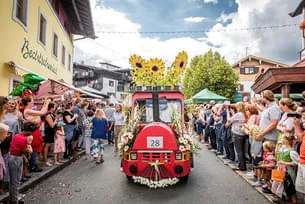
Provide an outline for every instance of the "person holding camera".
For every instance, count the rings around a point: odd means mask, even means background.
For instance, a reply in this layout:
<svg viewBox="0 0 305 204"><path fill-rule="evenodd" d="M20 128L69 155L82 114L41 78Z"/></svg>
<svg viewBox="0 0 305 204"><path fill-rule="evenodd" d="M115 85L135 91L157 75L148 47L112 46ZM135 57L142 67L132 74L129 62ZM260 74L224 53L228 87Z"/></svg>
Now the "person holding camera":
<svg viewBox="0 0 305 204"><path fill-rule="evenodd" d="M42 134L40 129L41 121L41 116L43 116L47 113L48 109L48 106L51 101L50 99L47 99L45 103L43 105L40 111L34 110L33 109L34 101L32 97L24 97L22 100L22 104L23 104L25 108L23 113L25 121L30 122L32 122L38 125L40 127L32 134L33 138L33 141L31 145L33 150L29 163L31 172L40 172L43 170L37 166L36 160L38 155L38 154L42 152L43 143Z"/></svg>

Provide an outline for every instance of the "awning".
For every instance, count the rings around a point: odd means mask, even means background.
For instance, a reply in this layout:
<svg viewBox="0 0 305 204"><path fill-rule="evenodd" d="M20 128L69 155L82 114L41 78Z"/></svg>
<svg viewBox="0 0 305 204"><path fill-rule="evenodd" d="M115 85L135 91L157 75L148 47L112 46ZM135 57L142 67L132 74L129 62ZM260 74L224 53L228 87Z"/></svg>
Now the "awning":
<svg viewBox="0 0 305 204"><path fill-rule="evenodd" d="M79 93L81 97L86 97L97 98L101 99L104 97L91 93L90 93L81 89L77 88L70 84L63 82L51 79L48 79L46 82L42 83L36 96L35 97L39 98L43 98L49 96L54 96L63 95L66 91L71 90L75 91Z"/></svg>
<svg viewBox="0 0 305 204"><path fill-rule="evenodd" d="M289 98L293 99L294 100L303 100L303 98L302 94L295 93L291 93L290 95L289 93ZM280 99L282 98L282 95L280 94L274 94L275 98Z"/></svg>
<svg viewBox="0 0 305 204"><path fill-rule="evenodd" d="M16 69L15 70L16 74L20 76L24 76L22 75L29 73L35 74L45 79L46 80L48 80L44 77L43 77L36 73L16 63L12 61L10 61L6 63L10 68L18 68Z"/></svg>
<svg viewBox="0 0 305 204"><path fill-rule="evenodd" d="M90 87L86 86L78 88L86 92L87 92L101 96L105 98L109 98L109 96L102 93L102 92Z"/></svg>
<svg viewBox="0 0 305 204"><path fill-rule="evenodd" d="M210 91L207 88L202 90L201 91L189 99L185 101L186 104L193 103L208 103L213 100L216 102L225 102L223 101L228 100L227 98L216 94Z"/></svg>

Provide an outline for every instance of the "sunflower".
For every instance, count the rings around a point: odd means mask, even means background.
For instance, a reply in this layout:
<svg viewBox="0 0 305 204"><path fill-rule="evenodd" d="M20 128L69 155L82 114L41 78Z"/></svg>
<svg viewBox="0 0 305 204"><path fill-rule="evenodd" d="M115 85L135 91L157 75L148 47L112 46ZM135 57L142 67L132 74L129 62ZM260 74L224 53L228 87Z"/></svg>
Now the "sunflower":
<svg viewBox="0 0 305 204"><path fill-rule="evenodd" d="M140 56L138 56L134 54L135 55L131 55L130 59L129 57L129 62L134 69L136 70L140 69L145 68L146 64L146 60L144 59Z"/></svg>
<svg viewBox="0 0 305 204"><path fill-rule="evenodd" d="M152 58L147 62L147 65L146 69L148 73L152 80L152 85L158 85L161 79L163 78L165 69L165 63L160 59L156 58Z"/></svg>
<svg viewBox="0 0 305 204"><path fill-rule="evenodd" d="M188 60L188 56L186 52L184 51L180 52L179 52L174 62L174 70L178 70L180 74L183 74L187 64Z"/></svg>
<svg viewBox="0 0 305 204"><path fill-rule="evenodd" d="M160 76L164 74L165 64L161 59L155 58L153 58L149 60L147 64L147 68L146 68L148 72L150 72L151 75L155 77L156 76Z"/></svg>

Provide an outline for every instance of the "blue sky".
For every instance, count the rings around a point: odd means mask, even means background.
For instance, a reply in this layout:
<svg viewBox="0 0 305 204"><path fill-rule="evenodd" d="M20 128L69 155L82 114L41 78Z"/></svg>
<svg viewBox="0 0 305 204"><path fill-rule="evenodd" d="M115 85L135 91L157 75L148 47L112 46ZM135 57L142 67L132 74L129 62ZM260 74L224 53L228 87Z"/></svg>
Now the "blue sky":
<svg viewBox="0 0 305 204"><path fill-rule="evenodd" d="M211 29L217 22L217 20L222 13L229 14L237 11L238 5L232 0L220 0L217 4L213 3L205 3L201 0L124 0L126 1L118 0L105 0L103 4L106 7L115 8L115 10L123 13L132 21L141 25L140 32L157 31L166 31L204 30ZM184 21L184 19L191 17L199 17L206 18L201 22L197 23ZM172 38L172 35L159 35L161 40ZM179 36L188 36L191 34L179 34ZM192 36L197 36L200 34L192 34ZM102 1L96 3L102 4ZM230 23L230 19L229 21L226 23Z"/></svg>
<svg viewBox="0 0 305 204"><path fill-rule="evenodd" d="M292 18L287 14L296 8L300 0L90 0L92 4L93 20L98 38L94 40L88 39L75 42L75 62L85 61L86 64L97 65L101 62L106 62L126 68L130 67L128 60L131 54L140 55L145 58L157 57L162 59L168 64L172 63L177 53L184 50L188 53L190 59L198 55L202 55L210 49L220 52L229 63L233 64L245 56L247 47L250 54L288 64L293 64L298 61L298 51L302 49L302 33L297 26L302 22L301 17ZM195 31L198 30L209 30L208 32L192 34L158 34L148 35L140 32L157 31L165 32L172 31ZM268 29L248 31L229 31L236 29L263 26L285 25L286 24L295 26L278 29ZM128 31L134 34L106 34L98 31L113 32ZM220 30L226 30L226 32L216 32Z"/></svg>

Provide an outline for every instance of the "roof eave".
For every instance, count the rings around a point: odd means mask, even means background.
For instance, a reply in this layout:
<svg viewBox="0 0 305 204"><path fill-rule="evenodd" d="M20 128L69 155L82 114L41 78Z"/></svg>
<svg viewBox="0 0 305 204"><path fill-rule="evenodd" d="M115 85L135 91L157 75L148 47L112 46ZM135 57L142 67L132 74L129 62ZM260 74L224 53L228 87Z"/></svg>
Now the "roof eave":
<svg viewBox="0 0 305 204"><path fill-rule="evenodd" d="M301 14L302 14L304 6L305 6L305 0L303 0L299 3L298 7L292 12L288 14L292 17L295 17Z"/></svg>
<svg viewBox="0 0 305 204"><path fill-rule="evenodd" d="M96 37L95 33L94 26L91 9L90 0L67 0L69 1L64 1L64 5L65 9L67 12L71 25L72 29L72 33L76 35L80 35L88 38L95 39Z"/></svg>

